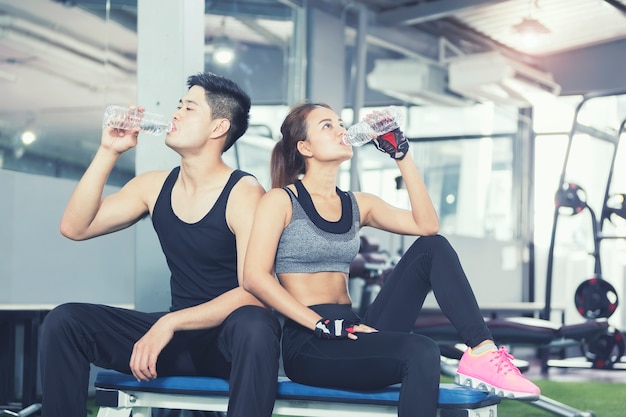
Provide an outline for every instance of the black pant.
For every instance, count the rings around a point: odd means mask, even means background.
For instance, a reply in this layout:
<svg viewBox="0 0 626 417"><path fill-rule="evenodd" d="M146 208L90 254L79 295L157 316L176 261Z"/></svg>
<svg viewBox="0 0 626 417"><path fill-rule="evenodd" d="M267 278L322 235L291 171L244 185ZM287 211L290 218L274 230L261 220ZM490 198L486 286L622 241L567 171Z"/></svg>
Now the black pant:
<svg viewBox="0 0 626 417"><path fill-rule="evenodd" d="M69 303L57 307L47 315L43 324L41 341L42 413L44 417L85 417L89 379L90 364L130 374L129 362L134 343L141 338L164 313L147 313L101 305L78 303ZM158 376L177 375L203 375L230 379L230 396L228 415L234 417L271 416L277 387L280 331L280 324L271 312L256 306L244 306L231 313L221 325L213 329L176 332L170 343L164 348L157 361Z"/></svg>
<svg viewBox="0 0 626 417"><path fill-rule="evenodd" d="M311 331L288 319L285 324L283 338L283 359L286 374L294 381L310 385L354 389L374 389L402 382L398 412L399 417L417 416L432 417L436 416L440 368L440 354L436 343L427 337L410 333L418 314L429 291L433 290L442 310L457 329L468 345L473 346L492 337L483 319L470 286L459 262L457 254L444 237L438 236L421 237L409 248L386 281L380 293L361 319L352 310L349 305L319 305L310 307L326 318L343 318L348 321L361 322L378 329L378 333L367 334L357 333L359 339L324 340L316 338Z"/></svg>

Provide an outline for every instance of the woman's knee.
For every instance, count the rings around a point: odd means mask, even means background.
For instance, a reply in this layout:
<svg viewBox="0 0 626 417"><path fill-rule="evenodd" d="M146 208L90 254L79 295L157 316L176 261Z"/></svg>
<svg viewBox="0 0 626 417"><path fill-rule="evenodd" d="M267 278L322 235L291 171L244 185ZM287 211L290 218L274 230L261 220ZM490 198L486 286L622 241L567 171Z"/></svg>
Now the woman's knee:
<svg viewBox="0 0 626 417"><path fill-rule="evenodd" d="M422 236L415 240L415 241L411 247L424 248L430 248L435 250L442 249L451 248L451 245L445 236L437 234L436 235Z"/></svg>
<svg viewBox="0 0 626 417"><path fill-rule="evenodd" d="M409 370L413 369L416 372L424 373L429 370L439 375L440 369L440 351L439 347L434 340L421 335L411 334L412 338L411 337L412 349L412 356L409 362Z"/></svg>
<svg viewBox="0 0 626 417"><path fill-rule="evenodd" d="M458 258L456 251L445 236L437 235L419 237L409 248L406 252L411 257L416 257L420 254L427 254L432 257L435 256L442 256L447 259L451 257Z"/></svg>

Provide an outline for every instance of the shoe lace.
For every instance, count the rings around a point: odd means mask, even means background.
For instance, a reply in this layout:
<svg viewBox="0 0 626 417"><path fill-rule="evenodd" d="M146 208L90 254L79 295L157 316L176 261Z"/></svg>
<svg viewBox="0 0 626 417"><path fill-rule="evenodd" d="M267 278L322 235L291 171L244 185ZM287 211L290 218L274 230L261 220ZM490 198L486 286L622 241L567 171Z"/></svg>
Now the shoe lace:
<svg viewBox="0 0 626 417"><path fill-rule="evenodd" d="M494 352L490 362L494 363L495 366L498 373L505 373L513 372L518 374L522 374L517 367L513 363L514 358L507 350L503 345L500 349Z"/></svg>

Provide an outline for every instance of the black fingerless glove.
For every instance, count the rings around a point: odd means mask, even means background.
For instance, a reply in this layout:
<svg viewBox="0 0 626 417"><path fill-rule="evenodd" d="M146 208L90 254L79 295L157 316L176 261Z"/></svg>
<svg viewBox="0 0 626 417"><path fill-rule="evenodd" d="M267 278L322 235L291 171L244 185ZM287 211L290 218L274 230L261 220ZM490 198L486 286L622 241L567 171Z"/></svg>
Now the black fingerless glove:
<svg viewBox="0 0 626 417"><path fill-rule="evenodd" d="M351 323L346 323L344 319L337 319L333 320L329 319L320 319L316 324L314 332L315 336L319 338L328 339L336 339L347 338L349 334L354 333L354 328L355 324Z"/></svg>
<svg viewBox="0 0 626 417"><path fill-rule="evenodd" d="M388 154L392 158L396 160L402 160L407 154L409 147L409 143L401 130L398 128L381 136L378 136L373 142L377 149Z"/></svg>

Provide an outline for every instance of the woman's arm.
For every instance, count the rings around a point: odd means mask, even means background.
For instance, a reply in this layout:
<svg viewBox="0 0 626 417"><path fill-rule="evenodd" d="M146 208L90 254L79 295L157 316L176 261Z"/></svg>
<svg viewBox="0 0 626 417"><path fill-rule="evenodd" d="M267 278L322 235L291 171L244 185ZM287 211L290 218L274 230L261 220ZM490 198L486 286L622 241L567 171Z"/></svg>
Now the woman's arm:
<svg viewBox="0 0 626 417"><path fill-rule="evenodd" d="M257 208L244 264L243 285L245 289L276 310L305 327L314 330L316 324L322 317L301 303L282 287L274 275L274 262L280 237L291 216L291 202L289 197L283 189L273 189L266 193L261 199Z"/></svg>
<svg viewBox="0 0 626 417"><path fill-rule="evenodd" d="M409 150L404 158L396 161L401 173L409 198L411 210L400 209L389 204L380 198L371 194L363 193L355 193L361 213L361 224L396 233L419 236L436 234L439 230L439 219L423 179L414 162Z"/></svg>

